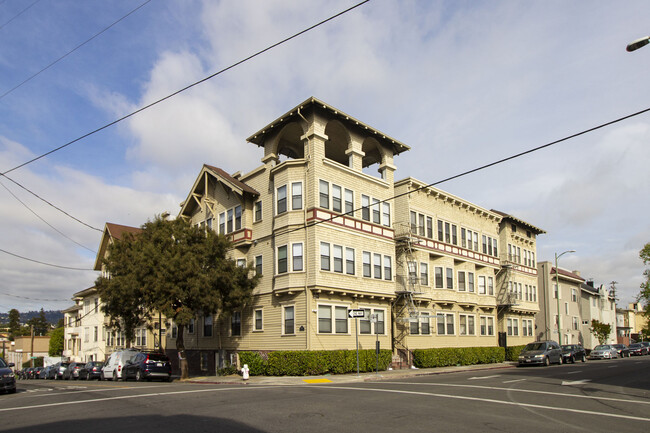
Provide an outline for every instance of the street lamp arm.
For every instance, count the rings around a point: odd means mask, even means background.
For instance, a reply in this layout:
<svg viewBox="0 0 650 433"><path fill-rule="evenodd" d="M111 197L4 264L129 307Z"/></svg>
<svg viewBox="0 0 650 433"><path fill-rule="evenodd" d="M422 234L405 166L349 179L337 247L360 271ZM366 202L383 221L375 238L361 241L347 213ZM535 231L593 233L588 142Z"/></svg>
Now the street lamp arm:
<svg viewBox="0 0 650 433"><path fill-rule="evenodd" d="M650 36L646 36L638 39L634 41L627 45L626 49L629 53L630 52L634 51L650 43Z"/></svg>

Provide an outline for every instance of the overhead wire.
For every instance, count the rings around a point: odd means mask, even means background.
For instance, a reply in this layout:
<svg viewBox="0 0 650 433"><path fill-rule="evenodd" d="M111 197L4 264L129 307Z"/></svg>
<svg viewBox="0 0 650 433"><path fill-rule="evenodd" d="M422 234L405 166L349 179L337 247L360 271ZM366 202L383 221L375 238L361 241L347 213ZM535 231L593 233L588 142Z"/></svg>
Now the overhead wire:
<svg viewBox="0 0 650 433"><path fill-rule="evenodd" d="M40 261L19 255L0 248L0 252L28 261L48 266L57 268L70 270L87 271L94 271L94 269L82 268L63 266Z"/></svg>
<svg viewBox="0 0 650 433"><path fill-rule="evenodd" d="M56 299L49 299L35 298L17 295L12 294L3 292L0 292L0 296L1 295L18 298L23 299L36 301L57 302L70 302L70 300Z"/></svg>
<svg viewBox="0 0 650 433"><path fill-rule="evenodd" d="M289 41L345 14L369 2L371 0L365 0L344 10L305 29L267 47L202 79L184 87L166 96L144 106L134 111L111 122L93 130L81 136L62 145L1 173L1 175L5 175L11 172L34 162L84 139L125 120L160 103L165 101L185 91L205 82L250 60Z"/></svg>
<svg viewBox="0 0 650 433"><path fill-rule="evenodd" d="M152 0L147 0L105 28L66 53L44 67L18 84L1 94L0 95L0 99L4 98L4 97L25 84L62 60L96 38L143 7Z"/></svg>
<svg viewBox="0 0 650 433"><path fill-rule="evenodd" d="M11 191L8 187L1 182L0 181L0 185L6 190L19 202L27 209L43 222L51 228L62 236L79 246L93 253L97 254L97 252L81 244L65 234L48 222L32 209Z"/></svg>
<svg viewBox="0 0 650 433"><path fill-rule="evenodd" d="M40 2L40 0L36 0L13 17L6 22L4 24L0 25L0 30L1 30L7 25L13 21L25 12L35 5Z"/></svg>

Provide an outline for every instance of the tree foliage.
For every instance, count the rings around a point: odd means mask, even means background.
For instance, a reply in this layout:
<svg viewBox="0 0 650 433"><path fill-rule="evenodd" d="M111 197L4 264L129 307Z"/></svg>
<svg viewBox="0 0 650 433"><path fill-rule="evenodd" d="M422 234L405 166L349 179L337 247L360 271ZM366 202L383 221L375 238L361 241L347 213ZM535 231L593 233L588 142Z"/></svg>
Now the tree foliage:
<svg viewBox="0 0 650 433"><path fill-rule="evenodd" d="M48 355L56 357L61 356L64 348L64 327L59 327L52 331L50 337Z"/></svg>
<svg viewBox="0 0 650 433"><path fill-rule="evenodd" d="M650 333L650 268L646 268L644 271L644 280L640 286L640 292L637 299L643 304L645 310L646 324L644 331L643 329L644 334ZM650 265L650 242L645 244L643 248L640 251L639 256L645 266Z"/></svg>
<svg viewBox="0 0 650 433"><path fill-rule="evenodd" d="M611 332L611 325L603 323L593 318L591 325L590 332L596 337L600 344L605 344Z"/></svg>
<svg viewBox="0 0 650 433"><path fill-rule="evenodd" d="M46 318L43 308L40 309L39 315L34 317L26 322L28 326L33 326L34 335L38 335L42 336L47 335L50 328L50 326Z"/></svg>
<svg viewBox="0 0 650 433"><path fill-rule="evenodd" d="M9 331L12 337L19 335L20 329L20 312L16 309L11 309L9 312L9 321L8 325Z"/></svg>
<svg viewBox="0 0 650 433"><path fill-rule="evenodd" d="M111 324L125 333L127 340L132 341L135 329L152 320L160 312L168 319L172 319L178 327L177 347L181 360L182 377L187 377L183 337L183 330L196 316L227 313L240 309L249 302L258 277L253 275L252 266L245 268L237 266L235 261L227 257L231 245L227 238L212 231L198 228L181 219L170 220L157 217L152 221L145 223L138 234L126 234L111 244L103 263L110 278L98 277L96 287L103 303L102 311L110 317Z"/></svg>

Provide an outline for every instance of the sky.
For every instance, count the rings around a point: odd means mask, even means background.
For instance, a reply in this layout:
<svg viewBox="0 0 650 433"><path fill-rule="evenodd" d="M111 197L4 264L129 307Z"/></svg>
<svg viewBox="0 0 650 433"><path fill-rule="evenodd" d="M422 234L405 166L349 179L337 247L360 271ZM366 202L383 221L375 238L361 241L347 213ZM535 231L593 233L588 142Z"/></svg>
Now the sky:
<svg viewBox="0 0 650 433"><path fill-rule="evenodd" d="M105 222L138 226L164 211L177 214L204 162L231 172L247 172L261 165L262 150L245 139L312 95L411 147L395 159L397 180L408 177L432 183L650 108L650 46L628 54L626 44L650 33L648 2L567 1L415 1L373 0L156 105L7 174L9 178L86 224L80 224L2 176L0 187L0 312L68 308L73 293L92 286L97 276L93 268ZM4 172L102 127L359 3L353 0L183 1L149 0L0 0L0 172ZM553 261L555 253L576 250L561 257L560 268L579 271L582 277L607 286L615 280L620 307L635 300L645 270L638 253L650 239L650 147L650 111L436 187L483 207L507 212L548 232L537 238L537 261Z"/></svg>

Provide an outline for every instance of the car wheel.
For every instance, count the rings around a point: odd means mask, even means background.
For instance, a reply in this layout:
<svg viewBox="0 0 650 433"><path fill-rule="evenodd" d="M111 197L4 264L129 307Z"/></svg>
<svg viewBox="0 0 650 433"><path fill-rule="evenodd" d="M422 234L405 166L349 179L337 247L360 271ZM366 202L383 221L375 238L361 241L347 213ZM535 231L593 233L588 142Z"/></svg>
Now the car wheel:
<svg viewBox="0 0 650 433"><path fill-rule="evenodd" d="M100 374L100 376L99 380L102 381L106 380L103 370Z"/></svg>
<svg viewBox="0 0 650 433"><path fill-rule="evenodd" d="M564 364L564 359L562 355L559 356L558 365L560 365Z"/></svg>
<svg viewBox="0 0 650 433"><path fill-rule="evenodd" d="M583 353L581 361L584 363L585 361L586 363L586 355L584 354Z"/></svg>
<svg viewBox="0 0 650 433"><path fill-rule="evenodd" d="M548 356L546 356L544 360L544 364L545 366L549 366L550 365L550 361Z"/></svg>
<svg viewBox="0 0 650 433"><path fill-rule="evenodd" d="M143 379L141 371L138 369L136 372L135 379L136 381L141 382Z"/></svg>
<svg viewBox="0 0 650 433"><path fill-rule="evenodd" d="M112 378L113 381L117 382L119 380L117 376L117 373L114 369L113 373Z"/></svg>
<svg viewBox="0 0 650 433"><path fill-rule="evenodd" d="M570 363L575 364L576 360L575 361L575 356L573 355L571 355L570 359Z"/></svg>

